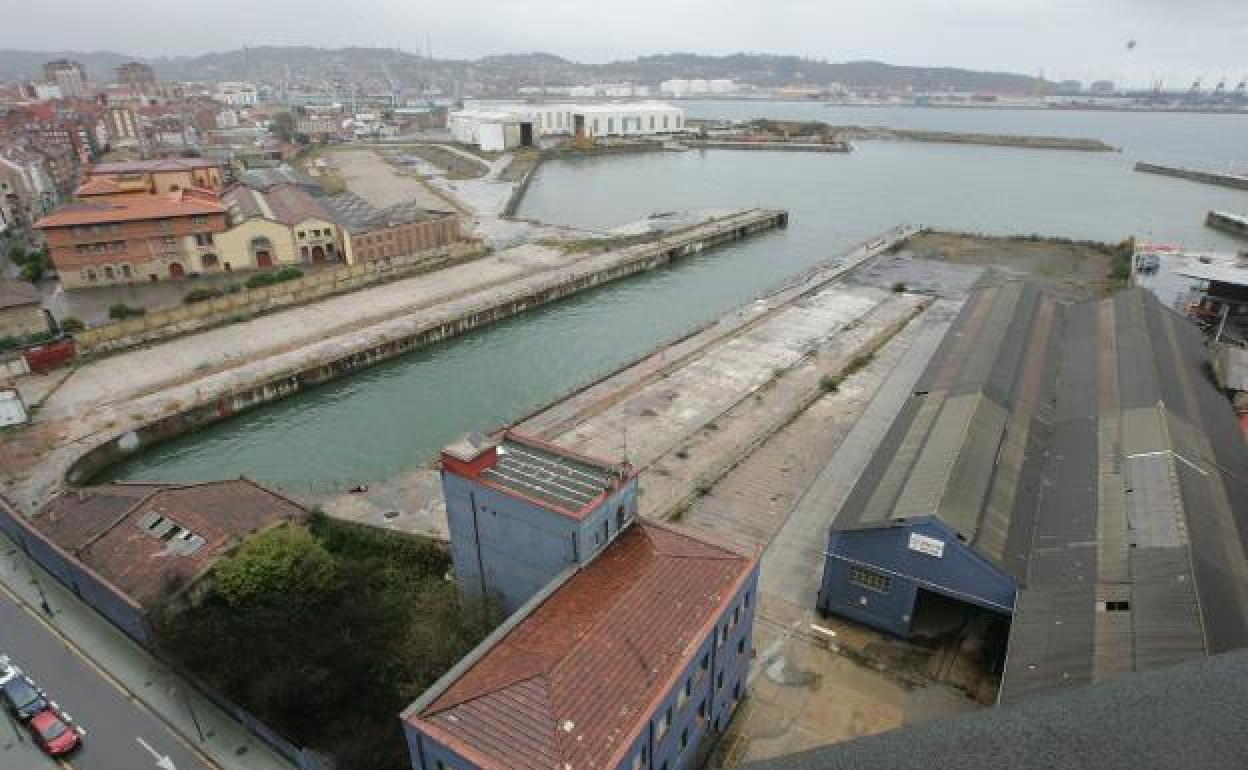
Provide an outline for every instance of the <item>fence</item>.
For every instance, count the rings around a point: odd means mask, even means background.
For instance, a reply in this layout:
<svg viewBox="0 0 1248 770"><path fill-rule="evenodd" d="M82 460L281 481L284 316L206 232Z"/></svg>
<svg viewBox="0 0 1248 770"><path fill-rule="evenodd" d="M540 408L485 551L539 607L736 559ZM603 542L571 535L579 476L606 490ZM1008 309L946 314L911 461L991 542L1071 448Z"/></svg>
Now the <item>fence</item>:
<svg viewBox="0 0 1248 770"><path fill-rule="evenodd" d="M259 288L242 290L236 293L184 306L155 311L140 317L85 330L74 335L79 355L110 352L162 340L240 319L358 289L370 285L447 267L475 258L485 253L478 242L462 242L415 254L379 258L373 261L317 271L297 279Z"/></svg>

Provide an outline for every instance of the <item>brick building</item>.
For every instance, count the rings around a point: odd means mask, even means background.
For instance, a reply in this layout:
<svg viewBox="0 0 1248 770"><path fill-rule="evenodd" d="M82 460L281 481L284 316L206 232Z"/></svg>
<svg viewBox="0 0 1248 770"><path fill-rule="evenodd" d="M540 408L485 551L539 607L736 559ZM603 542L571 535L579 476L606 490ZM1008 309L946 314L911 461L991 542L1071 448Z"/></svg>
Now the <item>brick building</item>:
<svg viewBox="0 0 1248 770"><path fill-rule="evenodd" d="M401 203L382 209L376 209L354 193L348 192L326 197L324 203L345 230L344 246L347 262L353 264L394 256L414 254L444 247L460 240L459 216L450 212L427 209L413 203Z"/></svg>
<svg viewBox="0 0 1248 770"><path fill-rule="evenodd" d="M707 750L726 729L744 693L752 651L758 560L636 518L636 474L627 466L602 462L508 433L500 443L482 446L463 443L442 453L443 478L457 579L468 594L485 590L521 604L493 634L405 711L402 718L415 770L500 770L519 767L564 770L568 768L683 770L699 766Z"/></svg>
<svg viewBox="0 0 1248 770"><path fill-rule="evenodd" d="M227 229L226 209L213 195L195 190L184 189L162 195L138 195L120 199L100 200L64 206L36 223L35 227L42 232L62 285L68 289L92 286L179 278L217 260L215 237Z"/></svg>

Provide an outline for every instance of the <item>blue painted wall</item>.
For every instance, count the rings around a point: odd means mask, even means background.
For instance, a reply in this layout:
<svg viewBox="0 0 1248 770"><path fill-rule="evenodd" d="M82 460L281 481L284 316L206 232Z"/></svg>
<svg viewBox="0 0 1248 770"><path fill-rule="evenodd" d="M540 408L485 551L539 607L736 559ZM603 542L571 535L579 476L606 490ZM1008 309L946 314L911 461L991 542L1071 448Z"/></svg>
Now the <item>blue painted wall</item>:
<svg viewBox="0 0 1248 770"><path fill-rule="evenodd" d="M652 713L647 716L645 726L615 770L689 770L700 765L708 748L726 730L745 691L748 672L753 656L752 636L757 598L757 565L711 630L698 643L697 652ZM404 727L414 770L479 770L477 766L404 721Z"/></svg>
<svg viewBox="0 0 1248 770"><path fill-rule="evenodd" d="M507 612L513 612L570 565L590 562L620 531L618 513L622 507L625 514L625 526L636 518L637 506L637 482L634 478L605 499L580 521L492 488L471 479L444 470L441 475L447 511L453 565L460 588L466 595L475 596L485 592L498 598Z"/></svg>
<svg viewBox="0 0 1248 770"><path fill-rule="evenodd" d="M1014 580L957 538L957 534L936 518L923 518L902 524L859 530L831 531L817 606L821 611L841 615L899 636L909 636L919 587L935 591L972 604L1005 613L1012 612L1017 588ZM851 567L860 565L891 578L887 593L850 583ZM912 549L908 546L910 534L918 534L944 543L942 556L937 557Z"/></svg>

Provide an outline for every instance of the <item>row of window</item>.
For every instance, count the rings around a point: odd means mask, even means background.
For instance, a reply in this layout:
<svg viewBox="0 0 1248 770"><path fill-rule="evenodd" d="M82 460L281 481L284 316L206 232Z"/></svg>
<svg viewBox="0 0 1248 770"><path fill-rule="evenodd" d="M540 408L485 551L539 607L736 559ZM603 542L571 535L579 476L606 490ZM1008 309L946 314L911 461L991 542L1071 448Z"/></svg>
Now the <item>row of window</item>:
<svg viewBox="0 0 1248 770"><path fill-rule="evenodd" d="M101 268L103 276L106 281L114 281L119 279L128 280L133 277L131 265L127 264L122 264L116 267L112 265L106 265ZM100 277L95 268L88 268L80 272L81 279L90 282L98 282Z"/></svg>
<svg viewBox="0 0 1248 770"><path fill-rule="evenodd" d="M126 241L115 241L101 242L86 244L76 244L75 249L76 253L80 254L99 253L120 253L126 251Z"/></svg>
<svg viewBox="0 0 1248 770"><path fill-rule="evenodd" d="M851 565L849 573L849 582L854 585L884 594L891 592L891 577L859 565Z"/></svg>
<svg viewBox="0 0 1248 770"><path fill-rule="evenodd" d="M106 224L97 224L88 226L84 225L74 226L72 231L75 236L83 237L93 234L99 234L108 233L117 234L121 232L122 228L121 223L108 223Z"/></svg>
<svg viewBox="0 0 1248 770"><path fill-rule="evenodd" d="M318 238L323 236L326 237L332 237L333 233L332 228L326 228L322 229L311 229L310 231L311 237ZM300 230L297 233L299 239L305 239L307 236L307 231Z"/></svg>
<svg viewBox="0 0 1248 770"><path fill-rule="evenodd" d="M627 133L631 124L634 131L640 131L642 118L638 117L626 117L620 119L620 133ZM661 126L663 130L679 129L681 125L681 117L664 115ZM606 118L606 132L610 134L615 133L615 118ZM656 116L650 115L649 120L649 131L655 131L659 129L656 120ZM594 134L598 134L600 130L599 118L594 118L592 124ZM675 124L669 126L669 119Z"/></svg>

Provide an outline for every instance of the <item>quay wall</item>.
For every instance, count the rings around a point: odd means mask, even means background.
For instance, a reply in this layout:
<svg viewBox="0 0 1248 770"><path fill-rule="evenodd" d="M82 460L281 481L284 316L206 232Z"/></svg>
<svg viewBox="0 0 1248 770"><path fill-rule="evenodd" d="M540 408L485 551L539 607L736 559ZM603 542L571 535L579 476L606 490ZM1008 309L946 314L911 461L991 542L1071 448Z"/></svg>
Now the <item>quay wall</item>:
<svg viewBox="0 0 1248 770"><path fill-rule="evenodd" d="M1137 162L1134 167L1134 171L1174 177L1202 183L1244 190L1248 190L1248 177L1225 174L1142 162Z"/></svg>
<svg viewBox="0 0 1248 770"><path fill-rule="evenodd" d="M750 141L716 140L685 140L681 143L689 148L700 149L757 150L768 151L813 152L824 152L847 153L852 151L852 146L847 142L833 142L825 143L803 142L767 141L754 142Z"/></svg>
<svg viewBox="0 0 1248 770"><path fill-rule="evenodd" d="M485 255L486 251L479 243L464 242L419 253L382 258L364 263L317 271L297 279L259 288L249 289L196 303L156 311L139 317L84 330L73 335L79 356L110 353L179 336L377 284L456 265Z"/></svg>
<svg viewBox="0 0 1248 770"><path fill-rule="evenodd" d="M1216 229L1244 238L1248 238L1248 217L1232 216L1220 211L1209 211L1205 221L1206 226Z"/></svg>
<svg viewBox="0 0 1248 770"><path fill-rule="evenodd" d="M118 435L86 452L71 464L65 478L71 484L84 484L103 469L142 448L164 441L228 418L240 412L281 399L398 356L601 285L654 268L674 260L727 242L788 225L787 210L753 210L697 227L659 243L633 247L620 253L619 259L594 269L564 274L489 305L481 305L454 317L433 321L406 335L358 349L342 356L258 382L211 401L195 404L184 410Z"/></svg>

